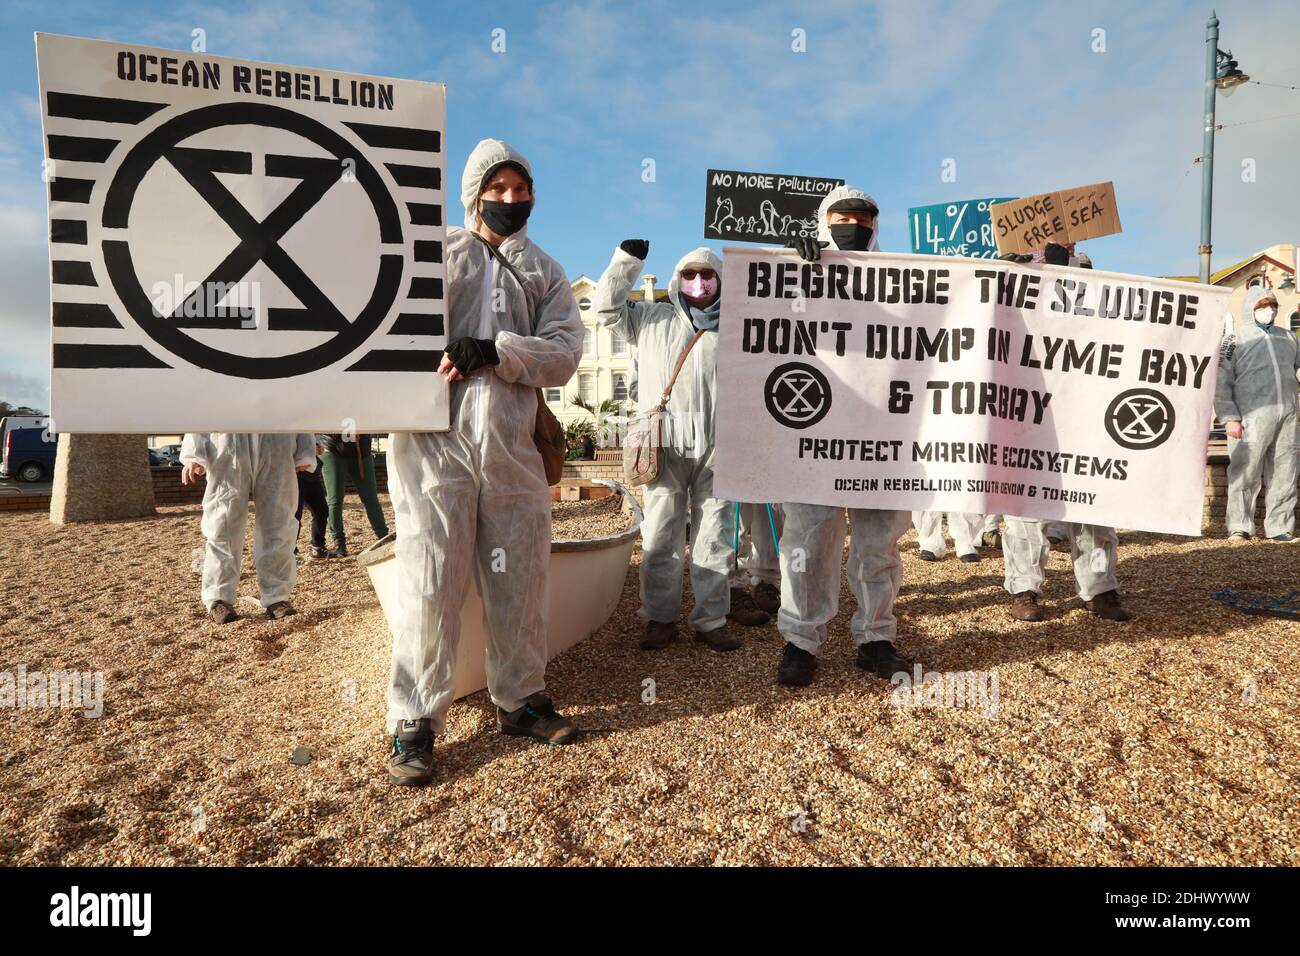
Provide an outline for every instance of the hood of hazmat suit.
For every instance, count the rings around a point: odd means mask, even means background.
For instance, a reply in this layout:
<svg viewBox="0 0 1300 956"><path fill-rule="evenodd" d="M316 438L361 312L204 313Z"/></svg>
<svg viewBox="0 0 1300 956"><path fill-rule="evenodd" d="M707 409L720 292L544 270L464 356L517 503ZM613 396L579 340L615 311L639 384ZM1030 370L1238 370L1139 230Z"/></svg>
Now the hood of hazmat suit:
<svg viewBox="0 0 1300 956"><path fill-rule="evenodd" d="M1300 366L1300 352L1295 334L1275 324L1266 329L1256 326L1253 313L1261 301L1273 295L1268 289L1252 289L1247 291L1243 302L1241 323L1222 339L1215 397L1215 414L1223 421L1243 421L1256 410L1267 407L1294 411L1297 394L1297 370Z"/></svg>
<svg viewBox="0 0 1300 956"><path fill-rule="evenodd" d="M831 236L828 215L833 205L846 200L861 200L869 203L878 210L880 206L869 194L853 186L845 185L833 189L819 204L817 215L818 228L817 237L819 241L829 243L832 249L837 248ZM876 220L868 251L879 251L879 215Z"/></svg>
<svg viewBox="0 0 1300 956"><path fill-rule="evenodd" d="M717 331L704 331L688 356L669 399L659 479L646 485L643 522L642 619L667 623L676 620L682 597L682 545L688 520L692 532L691 575L695 606L688 621L695 630L708 631L723 626L729 605L729 576L733 557L732 540L733 504L713 498ZM722 259L715 251L701 246L682 257L674 268L666 301L639 301L629 297L645 263L619 248L602 275L592 297L592 311L601 325L621 334L636 346L638 407L643 413L658 405L675 366L698 331L681 290L683 270L691 265L714 269L721 282ZM728 291L719 285L720 297Z"/></svg>
<svg viewBox="0 0 1300 956"><path fill-rule="evenodd" d="M289 598L297 578L293 551L298 529L294 516L298 502L297 466L316 466L314 434L262 434L194 433L184 435L180 456L181 464L199 463L207 472L201 526L206 542L202 574L202 600L209 609L218 599L235 608L250 498L256 501L254 532L254 561L263 608Z"/></svg>
<svg viewBox="0 0 1300 956"><path fill-rule="evenodd" d="M585 330L564 269L529 238L526 225L497 246L523 282L502 267L471 231L478 225L478 199L489 175L504 163L514 163L532 179L531 165L508 143L490 139L480 142L468 158L462 182L466 229L448 229L445 257L448 342L464 337L493 339L500 361L450 385L450 430L444 433L395 433L389 455L389 478L397 529L396 558L399 564L399 605L395 620L388 725L391 733L400 720L433 719L435 734L441 732L453 690L451 677L459 634L459 617L470 574L477 573L486 613L488 689L496 705L512 711L544 687L546 575L550 544L550 496L540 455L533 442L539 388L564 386L575 373Z"/></svg>

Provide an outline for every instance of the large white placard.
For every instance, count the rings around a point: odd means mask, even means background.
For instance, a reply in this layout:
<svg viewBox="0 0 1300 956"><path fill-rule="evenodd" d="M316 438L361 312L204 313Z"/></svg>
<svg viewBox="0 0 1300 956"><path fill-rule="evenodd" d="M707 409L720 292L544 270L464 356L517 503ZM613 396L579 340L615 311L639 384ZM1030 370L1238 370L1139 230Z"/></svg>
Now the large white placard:
<svg viewBox="0 0 1300 956"><path fill-rule="evenodd" d="M1226 289L1091 270L934 256L824 252L820 263L804 263L788 250L725 249L718 369L716 495L733 500L816 503L849 507L1007 514L1189 535L1200 534L1207 444Z"/></svg>
<svg viewBox="0 0 1300 956"><path fill-rule="evenodd" d="M434 373L445 344L443 247L445 88L441 85L275 65L220 56L37 34L37 52L49 198L52 299L52 414L60 431L129 433L437 430L447 428L447 385Z"/></svg>

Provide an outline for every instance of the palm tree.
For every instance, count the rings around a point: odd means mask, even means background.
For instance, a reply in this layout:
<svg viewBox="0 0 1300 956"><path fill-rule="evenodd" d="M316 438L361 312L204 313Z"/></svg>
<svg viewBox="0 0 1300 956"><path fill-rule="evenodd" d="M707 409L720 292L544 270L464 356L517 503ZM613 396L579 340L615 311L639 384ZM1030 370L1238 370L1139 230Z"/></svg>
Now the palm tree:
<svg viewBox="0 0 1300 956"><path fill-rule="evenodd" d="M608 444L600 439L608 434L606 423L612 417L617 421L625 416L624 403L613 399L604 399L597 408L577 394L573 394L570 400L571 404L580 408L591 414L594 419L594 437L599 445Z"/></svg>

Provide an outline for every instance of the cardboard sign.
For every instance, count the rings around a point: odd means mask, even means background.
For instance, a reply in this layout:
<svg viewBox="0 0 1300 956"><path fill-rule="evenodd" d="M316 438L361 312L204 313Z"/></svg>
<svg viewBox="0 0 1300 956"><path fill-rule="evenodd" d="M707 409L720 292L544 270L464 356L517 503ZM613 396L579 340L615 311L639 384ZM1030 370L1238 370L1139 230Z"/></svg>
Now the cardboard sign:
<svg viewBox="0 0 1300 956"><path fill-rule="evenodd" d="M1011 198L987 198L966 200L910 208L908 212L911 226L911 247L913 253L981 258L994 258L998 255L990 212L991 204L1011 202Z"/></svg>
<svg viewBox="0 0 1300 956"><path fill-rule="evenodd" d="M725 250L722 316L719 324L715 496L753 502L798 502L854 508L1003 514L1187 535L1200 535L1206 451L1227 289L1115 273L949 257L823 251L820 263L803 263L792 251L731 248Z"/></svg>
<svg viewBox="0 0 1300 956"><path fill-rule="evenodd" d="M821 202L832 189L844 184L844 180L762 173L707 170L704 238L755 242L769 245L780 244L794 236L816 237L817 232L816 212Z"/></svg>
<svg viewBox="0 0 1300 956"><path fill-rule="evenodd" d="M994 236L999 253L1031 253L1051 243L1066 244L1118 233L1121 229L1113 183L1105 182L995 204L991 209Z"/></svg>
<svg viewBox="0 0 1300 956"><path fill-rule="evenodd" d="M437 430L448 425L447 386L435 373L444 345L444 86L266 64L226 57L37 34L37 56L49 195L52 320L52 412L60 431L133 433Z"/></svg>

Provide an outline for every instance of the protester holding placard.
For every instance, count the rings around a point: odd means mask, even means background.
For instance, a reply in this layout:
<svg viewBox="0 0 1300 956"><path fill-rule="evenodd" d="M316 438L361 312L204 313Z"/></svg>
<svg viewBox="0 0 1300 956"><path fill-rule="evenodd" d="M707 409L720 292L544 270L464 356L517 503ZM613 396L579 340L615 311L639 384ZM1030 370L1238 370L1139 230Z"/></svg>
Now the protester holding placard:
<svg viewBox="0 0 1300 956"><path fill-rule="evenodd" d="M818 653L826 639L828 622L837 614L846 526L843 507L786 502L785 523L780 542L781 596L777 627L786 643L777 673L778 684L801 686L811 683ZM852 508L847 510L852 528L847 569L849 585L859 605L850 625L857 650L856 666L887 679L899 671L910 671L913 664L894 649L897 622L892 610L902 581L902 562L896 543L911 521L909 512ZM847 251L879 250L877 229L878 205L866 192L844 185L828 194L818 209L818 239L796 236L786 244L806 260L818 260L823 244Z"/></svg>
<svg viewBox="0 0 1300 956"><path fill-rule="evenodd" d="M1246 541L1254 532L1254 514L1262 482L1267 485L1264 534L1273 541L1295 541L1297 380L1300 375L1300 352L1295 334L1275 326L1279 303L1273 291L1258 287L1248 290L1243 302L1245 321L1242 328L1224 336L1215 396L1215 415L1225 423L1229 446L1227 521L1230 541Z"/></svg>
<svg viewBox="0 0 1300 956"><path fill-rule="evenodd" d="M959 559L965 563L975 563L981 560L978 551L984 516L979 514L947 512L948 530L953 539L954 549ZM912 513L912 520L918 534L919 558L928 561L940 561L946 554L946 543L943 531L944 511L918 511Z"/></svg>
<svg viewBox="0 0 1300 956"><path fill-rule="evenodd" d="M1100 618L1126 622L1133 615L1121 605L1117 578L1118 536L1114 528L1080 523L1052 522L1008 515L1002 541L1004 560L1004 587L1012 597L1009 613L1018 621L1037 622L1045 619L1044 609L1039 605L1052 541L1048 531L1058 528L1069 545L1079 596L1090 610ZM1050 265L1092 268L1091 260L1082 254L1076 254L1073 243L1068 247L1050 242L1044 248L1042 261Z"/></svg>
<svg viewBox="0 0 1300 956"><path fill-rule="evenodd" d="M236 603L250 498L256 501L254 528L254 558L261 603L268 617L279 620L295 612L289 600L297 575L294 551L298 528L295 516L299 494L295 472L316 469L315 436L311 434L242 434L208 433L184 435L180 456L183 485L206 475L201 527L206 540L202 577L202 600L212 620L221 625L237 619Z"/></svg>
<svg viewBox="0 0 1300 956"><path fill-rule="evenodd" d="M617 248L592 297L592 311L602 325L636 344L640 411L647 412L666 400L665 430L658 451L660 457L659 476L645 485L645 515L642 523L641 618L646 626L639 646L646 650L664 649L678 637L677 620L683 597L683 567L688 521L690 529L690 574L695 605L688 618L696 640L719 652L738 649L741 640L727 628L732 596L729 581L734 559L732 543L734 503L713 497L717 330L721 306L720 257L710 249L701 247L683 256L674 269L667 302L633 301L629 297L650 248L646 240L628 239ZM741 614L748 619L753 611L767 618L750 602Z"/></svg>
<svg viewBox="0 0 1300 956"><path fill-rule="evenodd" d="M532 170L524 156L502 141L482 140L470 154L461 182L466 228L449 230L445 253L448 346L438 372L450 383L451 428L445 432L402 432L392 435L388 471L397 535L395 548L399 571L398 607L390 622L394 634L387 728L394 738L389 780L400 785L425 785L433 779L433 738L442 732L451 700L461 612L470 574L476 572L485 610L487 686L501 732L554 744L572 743L578 733L572 722L558 713L545 692L547 583L551 535L550 496L542 458L533 440L540 388L562 386L576 372L584 329L564 268L527 238L526 224L534 204Z"/></svg>

